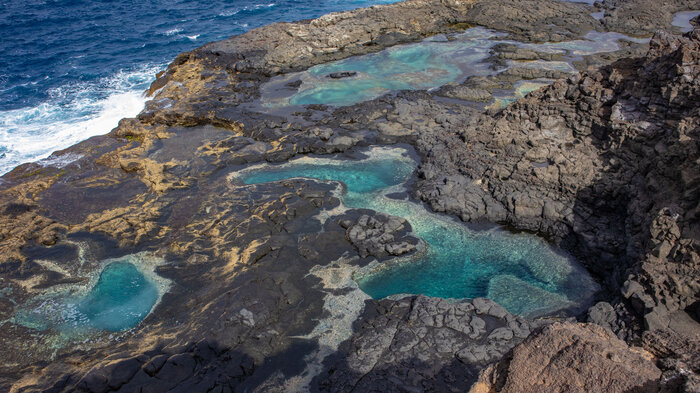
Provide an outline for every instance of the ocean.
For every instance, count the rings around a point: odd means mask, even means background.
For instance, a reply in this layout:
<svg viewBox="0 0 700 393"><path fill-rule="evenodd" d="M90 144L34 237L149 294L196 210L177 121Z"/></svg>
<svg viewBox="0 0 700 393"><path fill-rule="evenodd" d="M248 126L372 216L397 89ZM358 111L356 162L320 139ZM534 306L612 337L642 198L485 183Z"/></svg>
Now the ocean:
<svg viewBox="0 0 700 393"><path fill-rule="evenodd" d="M0 100L0 176L20 164L46 158L54 151L66 148L84 139L109 132L121 118L134 116L140 112L146 100L143 91L178 53L274 22L310 19L331 12L394 2L395 0L248 0L96 0L0 0Z"/></svg>

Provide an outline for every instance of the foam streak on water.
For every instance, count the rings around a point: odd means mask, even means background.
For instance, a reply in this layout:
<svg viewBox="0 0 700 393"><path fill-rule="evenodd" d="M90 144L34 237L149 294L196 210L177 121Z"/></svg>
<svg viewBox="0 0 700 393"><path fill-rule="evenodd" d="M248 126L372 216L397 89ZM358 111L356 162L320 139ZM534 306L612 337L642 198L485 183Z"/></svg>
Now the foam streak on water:
<svg viewBox="0 0 700 393"><path fill-rule="evenodd" d="M407 293L449 298L490 297L510 311L528 317L534 317L557 312L577 313L589 305L592 296L598 287L586 271L569 256L534 235L510 233L498 228L487 230L476 230L447 216L431 212L421 204L408 200L397 200L386 197L390 193L405 190L404 184L415 168L417 163L407 156L405 149L376 147L370 150L366 159L352 161L305 157L282 165L250 168L233 175L232 179L249 184L268 182L297 177L342 181L348 187L342 202L350 208L366 208L405 218L409 221L415 234L427 243L426 255L393 261L378 270L357 279L361 288L375 299L397 294Z"/></svg>

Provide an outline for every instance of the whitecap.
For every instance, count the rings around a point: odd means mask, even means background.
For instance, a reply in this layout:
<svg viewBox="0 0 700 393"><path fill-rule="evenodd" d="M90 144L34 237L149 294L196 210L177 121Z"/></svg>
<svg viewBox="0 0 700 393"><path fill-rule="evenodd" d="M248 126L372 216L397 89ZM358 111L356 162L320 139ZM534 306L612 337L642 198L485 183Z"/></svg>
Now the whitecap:
<svg viewBox="0 0 700 393"><path fill-rule="evenodd" d="M242 9L237 9L235 10L231 10L222 12L218 14L218 16L225 17L233 16L234 15L238 14L241 10Z"/></svg>
<svg viewBox="0 0 700 393"><path fill-rule="evenodd" d="M183 30L180 28L176 28L168 30L167 31L163 33L163 34L167 36L171 36L182 32Z"/></svg>
<svg viewBox="0 0 700 393"><path fill-rule="evenodd" d="M49 157L52 152L64 149L90 137L107 133L117 125L121 118L135 116L142 110L147 99L143 93L163 65L145 65L135 70L124 71L91 84L66 85L50 91L48 100L36 106L4 111L0 111L0 151L4 152L5 157L0 157L0 174L6 173L21 163L39 160ZM40 164L57 165L65 162L68 157L61 156L63 162L48 161Z"/></svg>
<svg viewBox="0 0 700 393"><path fill-rule="evenodd" d="M233 10L225 11L218 14L219 16L224 17L229 17L245 11L252 11L274 7L278 4L274 3L259 3L261 4L256 4L252 7L248 6L241 8Z"/></svg>

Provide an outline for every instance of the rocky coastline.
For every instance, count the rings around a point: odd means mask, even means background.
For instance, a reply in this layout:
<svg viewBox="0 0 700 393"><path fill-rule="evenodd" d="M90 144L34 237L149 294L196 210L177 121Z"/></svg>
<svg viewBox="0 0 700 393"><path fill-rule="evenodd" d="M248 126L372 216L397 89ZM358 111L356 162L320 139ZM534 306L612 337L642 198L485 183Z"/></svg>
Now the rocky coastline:
<svg viewBox="0 0 700 393"><path fill-rule="evenodd" d="M17 168L0 179L0 344L0 390L12 392L246 392L303 391L342 392L382 391L559 392L700 392L700 29L683 34L671 24L675 12L700 9L700 1L605 0L592 5L554 0L412 0L324 16L316 20L270 25L179 55L150 88L151 99L137 118L125 119L108 135L93 138L53 155L79 157L62 167L31 163ZM360 290L353 276L398 256L422 251L423 245L404 219L369 210L342 207L338 184L301 179L249 185L234 181L230 174L252 165L285 162L302 154L353 160L368 146L409 144L421 162L406 196L469 223L492 223L537 234L574 255L601 285L595 304L581 315L554 315L529 321L484 298L453 300L406 294L376 301ZM515 43L492 46L487 62L494 72L430 90L397 91L369 101L338 107L320 104L260 110L263 85L279 75L436 36L454 34L476 26L497 31ZM78 339L16 323L16 314L29 300L51 291L85 286L98 271L100 260L146 251L164 261L152 270L172 284L147 317L135 327L122 332L102 332ZM616 32L650 39L648 44L625 40L616 51L578 56L576 73L516 66L503 70L508 61L557 61L559 55L519 47L516 43L569 42L592 32ZM516 90L517 81L556 80L505 106L489 105L500 92ZM357 77L350 72L329 77L336 80Z"/></svg>

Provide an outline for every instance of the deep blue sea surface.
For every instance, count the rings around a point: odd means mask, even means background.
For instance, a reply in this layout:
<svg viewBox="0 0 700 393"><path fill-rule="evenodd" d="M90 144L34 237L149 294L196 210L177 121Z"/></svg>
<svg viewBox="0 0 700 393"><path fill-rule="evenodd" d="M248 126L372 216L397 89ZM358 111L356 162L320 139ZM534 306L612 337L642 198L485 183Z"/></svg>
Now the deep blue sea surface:
<svg viewBox="0 0 700 393"><path fill-rule="evenodd" d="M178 53L270 23L313 18L331 12L391 2L396 0L147 0L138 1L117 0L0 0L0 142L0 175L18 165L47 157L53 151L67 147L91 136L109 132L122 117L137 115L146 100L142 93L156 76Z"/></svg>

